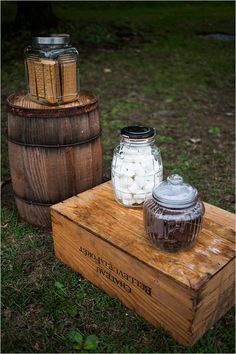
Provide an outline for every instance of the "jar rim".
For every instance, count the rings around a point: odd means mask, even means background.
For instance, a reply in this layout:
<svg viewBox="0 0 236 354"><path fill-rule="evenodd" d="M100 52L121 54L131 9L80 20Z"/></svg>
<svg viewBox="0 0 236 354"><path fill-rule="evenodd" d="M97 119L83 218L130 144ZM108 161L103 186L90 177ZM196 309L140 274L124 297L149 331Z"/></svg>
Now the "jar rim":
<svg viewBox="0 0 236 354"><path fill-rule="evenodd" d="M175 202L170 203L162 201L161 200L156 198L154 194L152 194L154 200L161 206L165 207L169 209L183 209L188 208L196 204L196 202L200 199L197 197L191 201L183 203L177 202L179 203L173 203Z"/></svg>
<svg viewBox="0 0 236 354"><path fill-rule="evenodd" d="M121 137L127 139L135 141L140 140L145 140L151 138L153 138L155 135L155 128L144 126L135 125L131 126L128 126L121 129L120 133Z"/></svg>
<svg viewBox="0 0 236 354"><path fill-rule="evenodd" d="M45 36L39 35L41 36L36 36L32 37L32 44L37 45L58 45L69 44L70 40L70 35L66 34L61 35L59 34L57 35Z"/></svg>
<svg viewBox="0 0 236 354"><path fill-rule="evenodd" d="M155 136L149 137L151 138L137 139L130 139L129 137L122 135L121 136L120 140L122 144L123 143L127 143L130 146L137 146L150 144L155 142Z"/></svg>

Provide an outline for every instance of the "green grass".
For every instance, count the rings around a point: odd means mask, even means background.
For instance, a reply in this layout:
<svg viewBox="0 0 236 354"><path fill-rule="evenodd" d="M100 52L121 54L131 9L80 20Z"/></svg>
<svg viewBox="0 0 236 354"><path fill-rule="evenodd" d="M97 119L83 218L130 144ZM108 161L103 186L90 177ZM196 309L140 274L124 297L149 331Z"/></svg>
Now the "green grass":
<svg viewBox="0 0 236 354"><path fill-rule="evenodd" d="M73 344L68 339L68 333L72 330L80 331L83 335L96 334L99 339L98 352L186 352L186 348L179 345L162 329L156 329L133 312L127 309L117 300L107 295L77 274L54 259L52 248L52 241L49 235L40 233L18 220L16 212L10 212L3 207L3 248L4 258L2 266L2 281L4 290L2 294L3 317L2 321L3 333L2 344L7 352L35 352L35 348L39 347L41 352L73 352ZM234 343L233 309L228 314L203 336L201 340L187 351L192 353L211 352L232 352ZM59 288L55 286L55 282L59 282Z"/></svg>
<svg viewBox="0 0 236 354"><path fill-rule="evenodd" d="M113 148L118 144L120 128L131 123L149 124L157 129L157 141L162 153L165 177L173 172L181 173L187 180L198 188L203 199L230 211L234 209L234 43L205 40L196 34L203 32L221 32L234 33L234 2L174 2L170 3L164 2L54 2L53 7L57 16L64 20L59 25L58 32L70 32L80 52L80 64L81 86L93 90L100 97L100 114L103 130L104 162L104 178L109 178ZM73 343L68 336L71 330L77 330L85 337L94 333L100 341L96 352L155 352L230 353L235 352L234 333L234 313L232 309L191 348L187 349L177 344L164 329L156 329L120 303L56 260L53 251L52 236L30 226L19 219L13 197L11 184L3 187L2 206L2 352L74 352ZM3 32L2 48L2 174L4 179L9 178L9 167L7 155L7 130L5 100L8 94L25 89L23 50L31 35L30 30L12 34ZM16 3L4 1L2 5L2 21L6 24L14 20ZM64 291L54 285L62 284ZM200 139L196 144L190 139Z"/></svg>

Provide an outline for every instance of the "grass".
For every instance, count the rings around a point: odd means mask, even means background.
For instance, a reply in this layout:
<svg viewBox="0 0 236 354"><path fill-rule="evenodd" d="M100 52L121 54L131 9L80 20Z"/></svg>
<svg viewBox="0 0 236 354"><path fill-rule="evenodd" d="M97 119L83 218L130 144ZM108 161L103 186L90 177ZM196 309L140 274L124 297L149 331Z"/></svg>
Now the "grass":
<svg viewBox="0 0 236 354"><path fill-rule="evenodd" d="M68 334L71 329L76 329L84 335L96 333L99 339L98 352L183 352L187 350L179 345L162 329L156 329L131 311L122 306L119 301L107 295L77 274L54 259L51 239L48 235L38 232L27 225L19 221L16 211L10 211L3 207L3 248L4 258L2 266L2 281L4 288L2 295L3 315L2 327L4 328L2 342L4 352L73 352L72 344L68 339ZM233 309L211 329L203 337L194 347L188 348L188 352L232 352L234 331L233 325ZM62 294L55 285L55 280L64 286Z"/></svg>
<svg viewBox="0 0 236 354"><path fill-rule="evenodd" d="M163 159L165 177L172 172L178 172L199 189L203 199L230 211L234 209L234 42L207 41L197 35L203 32L219 32L234 33L234 4L230 2L169 3L165 2L113 2L53 2L54 11L62 20L57 32L67 31L73 34L74 42L80 51L81 86L95 91L100 99L100 114L103 130L104 160L104 179L109 178L113 148L118 144L120 128L132 122L152 125L156 128ZM34 228L19 219L13 197L12 188L9 183L3 188L2 203L2 352L74 352L73 344L68 336L71 330L77 330L85 337L90 334L96 334L100 342L95 352L186 352L186 348L177 344L164 329L156 329L120 303L56 260L53 253L52 235ZM3 32L2 49L2 171L3 179L9 178L6 132L7 124L5 100L10 93L25 89L23 50L31 35L30 31L22 31L16 34ZM234 353L234 313L232 309L187 352L198 353ZM9 23L14 19L16 6L15 2L2 2L2 23ZM62 293L58 287L58 283L62 285Z"/></svg>

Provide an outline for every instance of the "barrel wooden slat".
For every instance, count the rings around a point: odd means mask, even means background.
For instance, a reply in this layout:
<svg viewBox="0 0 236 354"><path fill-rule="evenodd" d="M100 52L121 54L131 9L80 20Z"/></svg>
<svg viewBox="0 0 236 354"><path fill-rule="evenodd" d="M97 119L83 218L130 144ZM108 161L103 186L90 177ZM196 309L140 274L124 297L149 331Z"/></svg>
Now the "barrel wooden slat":
<svg viewBox="0 0 236 354"><path fill-rule="evenodd" d="M16 197L15 196L16 204L17 208L22 219L25 220L33 225L38 226L42 228L46 228L50 227L51 220L50 216L48 212L48 206L30 204Z"/></svg>
<svg viewBox="0 0 236 354"><path fill-rule="evenodd" d="M30 120L28 117L20 117L20 119L16 119L16 115L9 112L8 117L8 135L11 140L16 142L20 142L25 144L56 145L61 144L59 145L73 144L91 139L100 134L100 128L98 111L93 112L87 112L80 114L80 118L78 120L78 115L69 117L63 117L59 119L47 118L42 118L38 117ZM41 135L39 137L39 131Z"/></svg>
<svg viewBox="0 0 236 354"><path fill-rule="evenodd" d="M44 227L50 227L49 206L97 185L102 182L102 151L100 135L101 131L96 97L89 93L84 93L84 99L75 103L52 107L40 105L36 109L33 101L30 108L27 96L20 97L12 95L8 99L8 136L9 158L13 189L16 196L16 203L21 217L33 224Z"/></svg>

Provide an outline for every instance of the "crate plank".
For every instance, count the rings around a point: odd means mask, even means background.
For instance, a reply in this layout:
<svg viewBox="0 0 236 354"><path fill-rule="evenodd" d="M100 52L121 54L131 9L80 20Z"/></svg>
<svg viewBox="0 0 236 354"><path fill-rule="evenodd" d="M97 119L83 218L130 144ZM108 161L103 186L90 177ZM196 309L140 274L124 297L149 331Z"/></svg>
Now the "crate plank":
<svg viewBox="0 0 236 354"><path fill-rule="evenodd" d="M141 209L132 209L123 207L114 200L110 181L55 205L51 209L53 234L55 254L58 258L108 293L120 299L123 303L156 326L161 325L169 331L177 341L184 345L191 345L217 320L231 307L234 301L234 215L219 208L206 204L206 213L202 230L198 242L189 250L177 253L168 253L158 250L151 245L147 238L143 224L143 215Z"/></svg>

